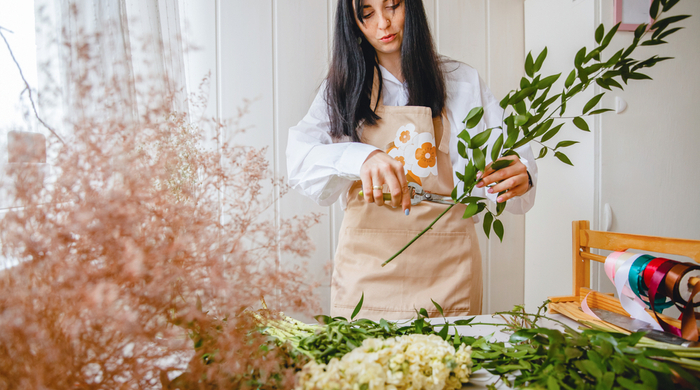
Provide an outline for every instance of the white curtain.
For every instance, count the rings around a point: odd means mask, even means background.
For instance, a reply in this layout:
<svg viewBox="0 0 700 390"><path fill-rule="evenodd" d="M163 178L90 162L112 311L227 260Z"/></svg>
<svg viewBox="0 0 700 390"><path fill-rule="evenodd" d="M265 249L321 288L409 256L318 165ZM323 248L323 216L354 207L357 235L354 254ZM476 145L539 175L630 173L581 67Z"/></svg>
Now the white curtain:
<svg viewBox="0 0 700 390"><path fill-rule="evenodd" d="M46 113L55 120L62 115L94 114L99 108L96 102L111 105L110 112L114 116L115 111L124 118L137 120L148 112L150 107L162 107L163 102L146 98L147 92L155 90L162 91L161 97L169 100L173 112L188 112L179 5L177 0L36 0L38 62L45 65L39 84L39 89L50 90L52 82L55 88L52 92L60 96L62 113ZM66 126L73 118L65 118L63 126L56 125L70 140L70 126ZM88 92L80 87L87 84L92 87ZM109 94L104 93L107 88L111 89ZM109 101L105 101L104 96L109 96Z"/></svg>

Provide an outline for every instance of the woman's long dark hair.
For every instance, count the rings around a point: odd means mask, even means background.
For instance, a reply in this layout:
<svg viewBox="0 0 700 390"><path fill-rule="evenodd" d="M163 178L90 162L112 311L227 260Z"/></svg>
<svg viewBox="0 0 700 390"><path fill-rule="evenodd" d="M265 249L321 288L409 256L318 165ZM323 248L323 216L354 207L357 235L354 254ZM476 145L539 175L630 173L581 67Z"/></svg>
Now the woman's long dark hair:
<svg viewBox="0 0 700 390"><path fill-rule="evenodd" d="M355 17L362 21L362 0L343 0L339 0L336 14L332 56L329 73L326 79L326 100L329 110L331 135L337 138L348 136L354 141L361 142L357 129L362 124L375 125L380 118L371 106L371 95L374 73L380 71L375 50L365 38L356 24ZM425 106L431 108L433 117L439 116L445 104L446 92L443 74L433 43L422 0L399 0L404 2L405 18L401 51L401 70L408 87L408 106ZM379 77L379 94L382 93L382 77Z"/></svg>

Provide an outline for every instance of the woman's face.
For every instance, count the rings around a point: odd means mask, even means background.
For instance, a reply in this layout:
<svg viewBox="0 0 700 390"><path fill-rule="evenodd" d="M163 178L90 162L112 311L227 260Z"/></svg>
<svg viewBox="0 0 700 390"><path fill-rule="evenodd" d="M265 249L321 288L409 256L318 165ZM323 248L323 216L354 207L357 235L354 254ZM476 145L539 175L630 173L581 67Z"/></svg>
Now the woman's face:
<svg viewBox="0 0 700 390"><path fill-rule="evenodd" d="M400 51L403 38L403 33L405 14L404 0L363 0L361 14L363 17L361 20L356 18L357 25L363 33L365 38L376 50L381 63L382 57L389 56L400 55Z"/></svg>

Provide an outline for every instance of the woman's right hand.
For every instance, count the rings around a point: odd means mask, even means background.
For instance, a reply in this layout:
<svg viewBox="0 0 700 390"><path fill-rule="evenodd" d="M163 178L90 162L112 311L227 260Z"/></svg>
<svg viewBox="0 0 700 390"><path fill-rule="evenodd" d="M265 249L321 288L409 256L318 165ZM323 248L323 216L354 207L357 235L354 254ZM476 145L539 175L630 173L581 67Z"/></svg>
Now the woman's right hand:
<svg viewBox="0 0 700 390"><path fill-rule="evenodd" d="M363 188L364 198L368 203L375 203L379 206L384 205L383 192L382 187L385 183L389 188L392 199L390 205L393 207L401 207L405 214L411 207L408 183L404 171L403 164L380 150L376 150L370 154L362 165L360 174Z"/></svg>

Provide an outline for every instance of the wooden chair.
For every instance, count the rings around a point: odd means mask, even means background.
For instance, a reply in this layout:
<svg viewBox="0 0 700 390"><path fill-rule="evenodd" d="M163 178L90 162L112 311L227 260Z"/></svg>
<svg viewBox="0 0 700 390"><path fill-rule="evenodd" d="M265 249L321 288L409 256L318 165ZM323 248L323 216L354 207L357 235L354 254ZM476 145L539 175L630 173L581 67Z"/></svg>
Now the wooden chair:
<svg viewBox="0 0 700 390"><path fill-rule="evenodd" d="M589 220L573 221L572 237L573 263L573 295L562 297L549 297L556 305L550 305L550 311L559 313L556 303L574 302L578 305L585 295L589 296L587 302L592 307L598 307L627 315L620 305L619 301L609 295L590 290L590 260L605 263L606 256L592 254L590 249L600 249L614 251L622 251L633 249L645 252L652 252L684 256L700 263L700 240L693 240L615 233L590 230L590 225ZM690 278L690 284L700 283L700 278ZM678 323L678 320L664 316L671 324Z"/></svg>

